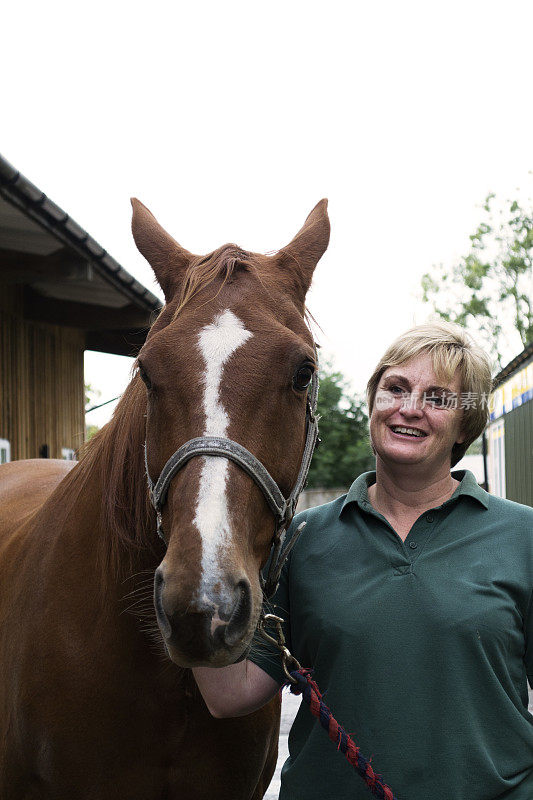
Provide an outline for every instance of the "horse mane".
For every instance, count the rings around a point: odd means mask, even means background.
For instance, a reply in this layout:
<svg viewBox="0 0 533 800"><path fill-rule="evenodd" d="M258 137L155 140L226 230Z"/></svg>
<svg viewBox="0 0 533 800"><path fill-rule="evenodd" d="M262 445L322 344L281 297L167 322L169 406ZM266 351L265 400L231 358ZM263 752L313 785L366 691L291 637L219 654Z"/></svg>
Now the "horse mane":
<svg viewBox="0 0 533 800"><path fill-rule="evenodd" d="M98 474L101 484L101 519L104 530L99 557L103 577L116 575L133 564L133 556L146 546L155 553L157 548L156 524L155 515L149 500L144 458L146 399L146 390L140 378L136 372L120 400L110 421L83 447L78 465L71 475L82 488L90 474Z"/></svg>

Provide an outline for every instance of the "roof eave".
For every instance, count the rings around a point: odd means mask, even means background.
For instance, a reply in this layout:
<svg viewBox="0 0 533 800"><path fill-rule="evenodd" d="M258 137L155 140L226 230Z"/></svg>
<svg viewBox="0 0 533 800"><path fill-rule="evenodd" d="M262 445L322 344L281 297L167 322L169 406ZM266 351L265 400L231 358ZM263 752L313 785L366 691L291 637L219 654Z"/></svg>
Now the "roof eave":
<svg viewBox="0 0 533 800"><path fill-rule="evenodd" d="M493 389L497 388L502 383L511 375L523 364L531 358L533 358L533 342L532 342L499 372L494 379L493 384Z"/></svg>
<svg viewBox="0 0 533 800"><path fill-rule="evenodd" d="M72 218L0 155L0 194L9 202L17 206L26 214L61 242L65 244L90 263L102 277L114 286L131 301L145 309L149 313L158 312L162 306L161 301L131 275Z"/></svg>

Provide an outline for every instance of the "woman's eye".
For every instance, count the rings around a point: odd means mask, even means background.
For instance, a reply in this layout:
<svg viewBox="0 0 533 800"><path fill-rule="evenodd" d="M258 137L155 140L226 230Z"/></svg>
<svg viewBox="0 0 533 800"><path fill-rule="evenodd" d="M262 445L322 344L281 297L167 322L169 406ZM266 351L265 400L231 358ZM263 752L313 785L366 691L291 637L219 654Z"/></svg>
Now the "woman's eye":
<svg viewBox="0 0 533 800"><path fill-rule="evenodd" d="M397 394L399 395L403 393L404 391L405 390L401 387L395 385L390 387L389 388L389 392L390 390L393 394Z"/></svg>
<svg viewBox="0 0 533 800"><path fill-rule="evenodd" d="M309 365L305 365L300 367L294 376L293 381L293 387L298 391L304 391L308 387L311 382L314 372L314 368Z"/></svg>
<svg viewBox="0 0 533 800"><path fill-rule="evenodd" d="M446 396L443 394L436 394L432 393L426 396L426 401L433 406L437 407L441 407L445 405L447 401L446 400Z"/></svg>

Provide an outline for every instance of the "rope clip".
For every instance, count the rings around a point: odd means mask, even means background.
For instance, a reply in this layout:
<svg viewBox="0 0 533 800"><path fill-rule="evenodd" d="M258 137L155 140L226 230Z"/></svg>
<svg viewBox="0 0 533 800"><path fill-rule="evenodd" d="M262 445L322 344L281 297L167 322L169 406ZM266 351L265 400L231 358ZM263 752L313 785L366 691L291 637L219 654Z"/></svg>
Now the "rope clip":
<svg viewBox="0 0 533 800"><path fill-rule="evenodd" d="M285 639L282 627L284 620L280 617L273 614L261 614L257 628L258 632L264 640L276 647L280 652L283 670L289 682L294 684L298 681L291 675L291 671L300 670L301 666L297 660L290 652L286 645ZM265 628L270 622L276 627L276 636L269 635Z"/></svg>

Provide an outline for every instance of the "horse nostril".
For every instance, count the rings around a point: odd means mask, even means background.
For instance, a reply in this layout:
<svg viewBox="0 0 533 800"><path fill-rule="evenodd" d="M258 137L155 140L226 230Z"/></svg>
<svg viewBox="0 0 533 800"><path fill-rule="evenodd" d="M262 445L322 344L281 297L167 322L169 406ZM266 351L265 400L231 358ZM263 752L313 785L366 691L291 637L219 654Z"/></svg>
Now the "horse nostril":
<svg viewBox="0 0 533 800"><path fill-rule="evenodd" d="M250 583L246 580L240 580L235 587L235 599L230 618L224 630L224 637L227 645L233 646L241 637L248 625L250 618L252 603Z"/></svg>
<svg viewBox="0 0 533 800"><path fill-rule="evenodd" d="M165 638L169 638L172 632L171 624L164 610L162 598L162 593L164 585L164 579L161 567L160 567L155 571L154 582L154 605L155 607L157 620L162 633Z"/></svg>

